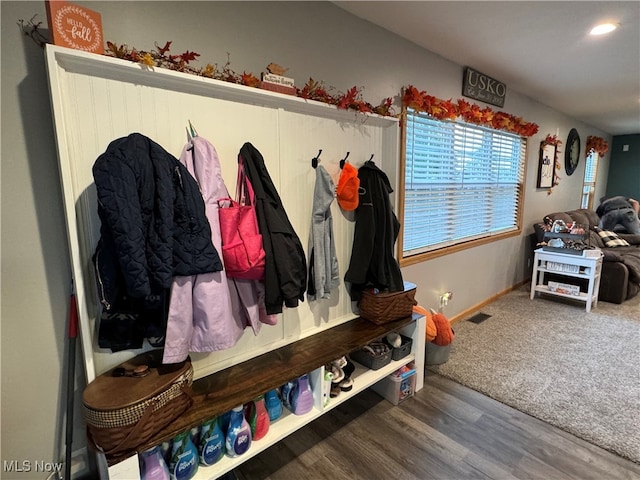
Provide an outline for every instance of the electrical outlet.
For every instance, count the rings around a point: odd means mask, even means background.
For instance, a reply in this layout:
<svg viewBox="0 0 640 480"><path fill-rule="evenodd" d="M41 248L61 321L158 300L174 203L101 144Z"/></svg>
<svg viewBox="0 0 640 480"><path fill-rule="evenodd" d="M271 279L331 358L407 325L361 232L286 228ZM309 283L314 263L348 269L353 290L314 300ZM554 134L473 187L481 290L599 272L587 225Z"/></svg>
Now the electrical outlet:
<svg viewBox="0 0 640 480"><path fill-rule="evenodd" d="M441 294L439 299L440 301L440 309L441 309L449 304L447 303L451 300L452 296L452 292L449 291L442 294Z"/></svg>

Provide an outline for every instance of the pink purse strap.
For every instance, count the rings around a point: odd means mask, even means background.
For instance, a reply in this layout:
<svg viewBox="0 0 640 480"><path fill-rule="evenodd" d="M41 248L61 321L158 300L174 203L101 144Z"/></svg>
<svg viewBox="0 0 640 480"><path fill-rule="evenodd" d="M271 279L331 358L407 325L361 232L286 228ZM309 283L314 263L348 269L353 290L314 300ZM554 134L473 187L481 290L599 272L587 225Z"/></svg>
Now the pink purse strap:
<svg viewBox="0 0 640 480"><path fill-rule="evenodd" d="M232 206L237 203L236 201L229 197L222 197L217 200L218 206L220 208L225 208L231 206Z"/></svg>
<svg viewBox="0 0 640 480"><path fill-rule="evenodd" d="M243 159L241 155L238 155L238 176L236 186L236 196L237 202L241 205L250 205L253 209L254 213L253 217L255 226L255 231L260 233L260 231L257 219L257 214L255 206L255 196L253 188L244 171ZM247 203L247 195L248 197L249 203Z"/></svg>
<svg viewBox="0 0 640 480"><path fill-rule="evenodd" d="M243 157L240 154L238 157L238 173L236 187L236 200L242 205L250 205L255 206L255 194L253 188L244 171ZM248 196L249 203L247 203L247 198Z"/></svg>

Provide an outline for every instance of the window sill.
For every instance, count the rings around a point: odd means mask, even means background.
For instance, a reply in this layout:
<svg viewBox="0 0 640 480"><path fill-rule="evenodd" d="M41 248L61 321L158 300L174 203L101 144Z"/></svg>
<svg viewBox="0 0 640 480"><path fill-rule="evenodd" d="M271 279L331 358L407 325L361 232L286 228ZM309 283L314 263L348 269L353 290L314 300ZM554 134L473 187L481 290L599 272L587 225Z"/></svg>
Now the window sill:
<svg viewBox="0 0 640 480"><path fill-rule="evenodd" d="M522 232L522 228L516 230L496 235L473 240L442 248L439 249L404 257L402 251L398 251L399 263L401 267L409 266L436 258L483 245L515 236L519 236ZM400 240L397 244L401 245Z"/></svg>

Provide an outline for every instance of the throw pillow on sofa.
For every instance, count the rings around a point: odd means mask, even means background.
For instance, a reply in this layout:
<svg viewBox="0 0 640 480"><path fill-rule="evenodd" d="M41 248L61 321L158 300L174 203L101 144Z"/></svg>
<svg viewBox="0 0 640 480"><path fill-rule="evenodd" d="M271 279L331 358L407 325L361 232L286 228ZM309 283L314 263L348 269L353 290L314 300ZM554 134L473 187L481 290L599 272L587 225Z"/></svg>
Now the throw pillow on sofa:
<svg viewBox="0 0 640 480"><path fill-rule="evenodd" d="M598 227L594 227L595 230L602 239L605 245L608 247L629 246L630 244L626 240L622 239L615 233L611 231L603 230Z"/></svg>

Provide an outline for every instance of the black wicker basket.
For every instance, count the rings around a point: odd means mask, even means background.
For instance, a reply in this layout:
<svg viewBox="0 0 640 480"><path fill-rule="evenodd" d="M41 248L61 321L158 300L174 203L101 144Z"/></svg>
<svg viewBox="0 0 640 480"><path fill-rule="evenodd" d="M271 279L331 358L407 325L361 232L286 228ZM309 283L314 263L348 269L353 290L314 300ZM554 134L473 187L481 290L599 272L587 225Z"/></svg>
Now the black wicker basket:
<svg viewBox="0 0 640 480"><path fill-rule="evenodd" d="M411 351L412 345L412 338L404 336L405 335L400 335L402 342L400 346L395 348L391 346L385 336L384 342L392 348L392 360L399 360L409 355Z"/></svg>
<svg viewBox="0 0 640 480"><path fill-rule="evenodd" d="M380 342L373 342L367 346L349 353L351 358L361 364L373 370L378 370L391 362L392 354L392 349L386 343Z"/></svg>

